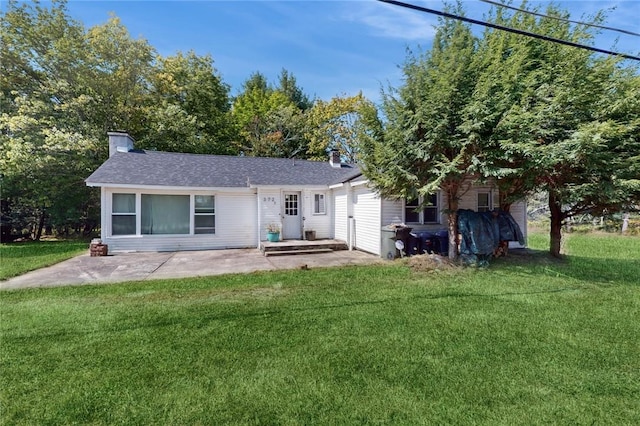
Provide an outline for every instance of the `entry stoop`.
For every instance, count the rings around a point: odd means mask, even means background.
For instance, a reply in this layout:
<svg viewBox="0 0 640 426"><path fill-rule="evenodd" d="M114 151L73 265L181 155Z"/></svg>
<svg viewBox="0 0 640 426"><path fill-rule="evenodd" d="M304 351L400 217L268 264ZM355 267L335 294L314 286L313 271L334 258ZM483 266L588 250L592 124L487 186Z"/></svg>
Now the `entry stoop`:
<svg viewBox="0 0 640 426"><path fill-rule="evenodd" d="M265 256L282 255L308 254L323 253L331 252L341 250L347 250L348 248L347 244L343 241L339 240L316 240L312 241L304 240L284 240L286 241L274 242L263 241L260 245L260 249Z"/></svg>

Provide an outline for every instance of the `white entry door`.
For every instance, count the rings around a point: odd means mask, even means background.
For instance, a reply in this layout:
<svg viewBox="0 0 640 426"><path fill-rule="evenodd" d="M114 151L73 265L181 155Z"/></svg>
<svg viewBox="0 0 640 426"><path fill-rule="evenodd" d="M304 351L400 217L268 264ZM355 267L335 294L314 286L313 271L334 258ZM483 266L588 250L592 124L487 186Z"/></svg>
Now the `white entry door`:
<svg viewBox="0 0 640 426"><path fill-rule="evenodd" d="M301 239L302 233L301 196L301 192L285 192L283 195L284 216L282 234L283 239Z"/></svg>

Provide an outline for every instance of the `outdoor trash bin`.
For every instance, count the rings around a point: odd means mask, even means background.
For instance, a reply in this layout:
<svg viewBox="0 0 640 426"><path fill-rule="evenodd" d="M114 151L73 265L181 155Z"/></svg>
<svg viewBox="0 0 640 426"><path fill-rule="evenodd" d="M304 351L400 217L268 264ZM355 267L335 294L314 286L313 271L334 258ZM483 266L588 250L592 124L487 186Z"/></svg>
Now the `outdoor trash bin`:
<svg viewBox="0 0 640 426"><path fill-rule="evenodd" d="M442 230L438 231L434 234L435 236L434 240L435 244L434 251L442 255L448 255L449 237L447 230Z"/></svg>
<svg viewBox="0 0 640 426"><path fill-rule="evenodd" d="M409 233L408 241L408 245L406 249L404 250L406 251L408 255L417 255L421 253L422 251L422 242L418 235L416 233L410 232L412 233Z"/></svg>
<svg viewBox="0 0 640 426"><path fill-rule="evenodd" d="M399 257L399 253L395 245L396 237L395 229L391 229L387 227L383 227L381 230L381 257L385 259L392 260Z"/></svg>
<svg viewBox="0 0 640 426"><path fill-rule="evenodd" d="M434 240L435 236L432 232L424 231L419 231L415 233L420 241L420 254L430 254L434 252Z"/></svg>

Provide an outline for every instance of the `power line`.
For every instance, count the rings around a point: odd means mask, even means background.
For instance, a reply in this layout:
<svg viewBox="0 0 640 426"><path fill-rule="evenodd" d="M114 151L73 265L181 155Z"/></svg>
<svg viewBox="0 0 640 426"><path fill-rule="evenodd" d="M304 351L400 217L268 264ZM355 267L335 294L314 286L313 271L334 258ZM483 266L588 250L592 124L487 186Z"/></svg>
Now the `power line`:
<svg viewBox="0 0 640 426"><path fill-rule="evenodd" d="M597 48L547 36L508 27L453 14L406 3L394 0L378 0L378 1L427 13L434 14L448 18L488 27L513 33L552 42L578 48L589 50L595 52L618 56L622 58L633 60L640 61L640 57L630 55Z"/></svg>
<svg viewBox="0 0 640 426"><path fill-rule="evenodd" d="M594 24L557 17L547 15L512 6L495 1L489 0L480 0L480 1L501 7L522 12L533 15L546 18L567 22L609 30L635 36L640 36L640 34L630 31L622 29Z"/></svg>

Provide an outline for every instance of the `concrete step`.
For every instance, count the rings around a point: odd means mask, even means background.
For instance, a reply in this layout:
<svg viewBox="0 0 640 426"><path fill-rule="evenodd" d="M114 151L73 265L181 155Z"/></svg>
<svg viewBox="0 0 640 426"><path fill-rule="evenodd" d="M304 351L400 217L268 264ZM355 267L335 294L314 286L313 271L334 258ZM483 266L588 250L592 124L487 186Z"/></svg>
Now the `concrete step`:
<svg viewBox="0 0 640 426"><path fill-rule="evenodd" d="M268 251L264 251L264 255L267 256L288 255L309 254L324 253L333 252L334 250L327 248L312 248L310 249L306 249L286 250Z"/></svg>

